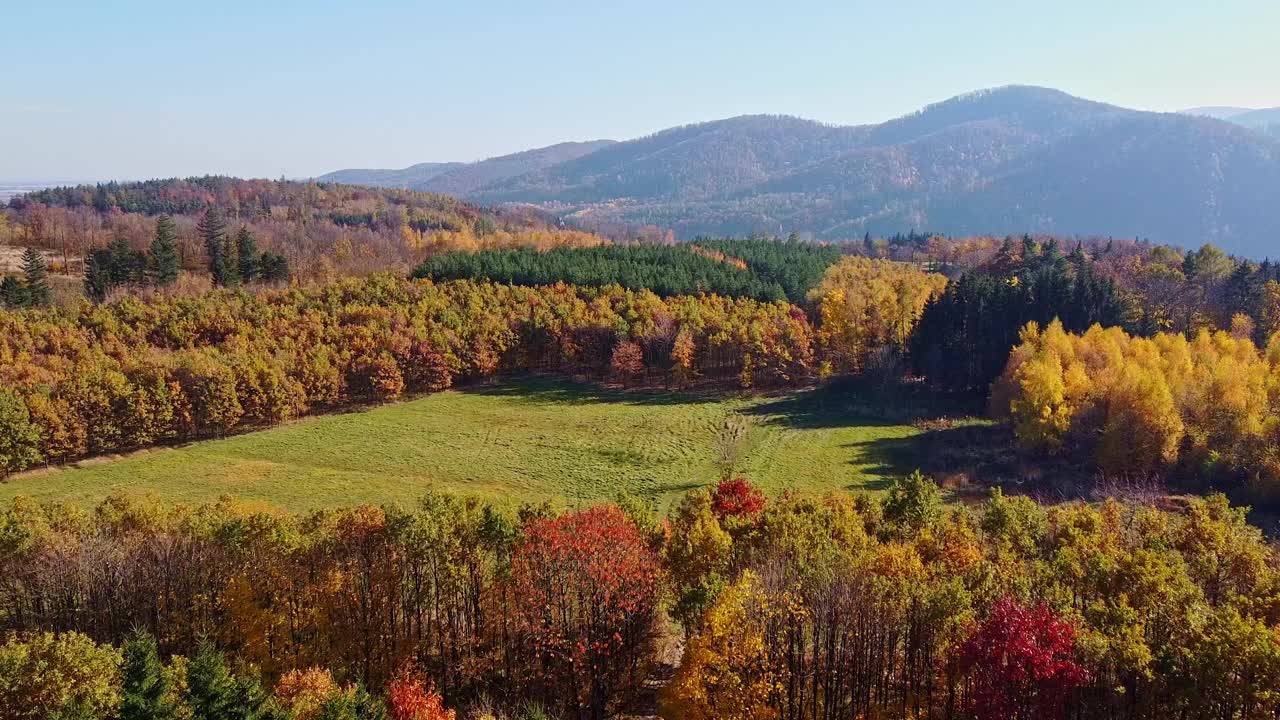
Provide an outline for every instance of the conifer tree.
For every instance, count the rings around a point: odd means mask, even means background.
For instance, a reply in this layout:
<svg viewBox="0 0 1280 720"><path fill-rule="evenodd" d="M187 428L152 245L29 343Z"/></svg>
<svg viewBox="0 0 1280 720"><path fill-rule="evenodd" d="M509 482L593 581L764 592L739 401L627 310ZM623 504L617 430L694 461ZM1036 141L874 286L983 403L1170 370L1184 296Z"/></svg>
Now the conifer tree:
<svg viewBox="0 0 1280 720"><path fill-rule="evenodd" d="M96 302L103 302L113 286L111 274L111 260L109 251L101 248L95 248L88 251L84 264L84 286L86 295Z"/></svg>
<svg viewBox="0 0 1280 720"><path fill-rule="evenodd" d="M36 307L48 305L50 301L50 290L47 278L47 265L42 253L31 247L27 247L23 254L22 268L25 278L26 303L30 306Z"/></svg>
<svg viewBox="0 0 1280 720"><path fill-rule="evenodd" d="M155 639L146 631L137 631L124 645L122 675L122 701L119 720L169 720L177 715L169 701L168 686L158 654Z"/></svg>
<svg viewBox="0 0 1280 720"><path fill-rule="evenodd" d="M10 308L19 308L26 307L28 303L27 297L26 288L22 281L15 276L7 275L0 282L0 303Z"/></svg>
<svg viewBox="0 0 1280 720"><path fill-rule="evenodd" d="M236 250L239 278L242 283L249 284L259 277L261 269L256 240L247 227L242 226L236 237Z"/></svg>
<svg viewBox="0 0 1280 720"><path fill-rule="evenodd" d="M209 264L210 273L215 284L222 286L237 285L238 275L236 264L232 256L230 245L228 241L226 223L220 211L215 207L209 207L197 225L197 232L204 245Z"/></svg>
<svg viewBox="0 0 1280 720"><path fill-rule="evenodd" d="M156 285L161 287L171 285L176 281L179 269L179 260L176 242L176 225L169 215L161 215L156 222L155 235L150 248L150 271L152 282Z"/></svg>
<svg viewBox="0 0 1280 720"><path fill-rule="evenodd" d="M192 711L193 720L242 720L238 712L240 690L228 668L223 654L209 641L205 639L200 645L188 669L188 702Z"/></svg>

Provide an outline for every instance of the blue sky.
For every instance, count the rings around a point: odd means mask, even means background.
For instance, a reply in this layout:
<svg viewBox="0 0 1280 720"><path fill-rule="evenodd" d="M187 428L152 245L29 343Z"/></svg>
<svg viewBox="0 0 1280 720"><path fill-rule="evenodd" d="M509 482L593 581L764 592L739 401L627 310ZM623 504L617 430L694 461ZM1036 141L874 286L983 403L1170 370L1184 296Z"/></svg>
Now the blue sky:
<svg viewBox="0 0 1280 720"><path fill-rule="evenodd" d="M398 167L429 160L472 160L566 140L635 137L678 124L760 112L792 114L838 124L878 122L969 90L1015 83L1051 86L1081 96L1144 109L1171 110L1200 105L1280 106L1280 3L1275 0L1080 0L1064 3L933 0L845 2L626 2L368 2L59 0L7 3L0 20L0 179L121 179L214 173L259 177L310 176L343 167Z"/></svg>

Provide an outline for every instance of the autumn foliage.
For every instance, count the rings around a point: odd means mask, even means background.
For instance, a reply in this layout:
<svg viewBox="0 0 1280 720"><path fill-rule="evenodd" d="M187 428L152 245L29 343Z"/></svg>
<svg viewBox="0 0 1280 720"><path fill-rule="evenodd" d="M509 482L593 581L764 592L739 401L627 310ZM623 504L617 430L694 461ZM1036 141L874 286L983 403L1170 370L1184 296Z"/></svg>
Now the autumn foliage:
<svg viewBox="0 0 1280 720"><path fill-rule="evenodd" d="M424 685L424 681L409 664L398 672L389 685L387 695L391 720L456 720L456 711L446 709L443 704L443 698L431 688Z"/></svg>
<svg viewBox="0 0 1280 720"><path fill-rule="evenodd" d="M965 641L960 650L961 661L970 674L970 685L967 697L968 710L976 720L1052 720L1066 717L1066 701L1070 694L1088 681L1088 672L1076 662L1075 631L1072 625L1058 617L1046 606L1025 607L1007 596L996 602L982 625Z"/></svg>
<svg viewBox="0 0 1280 720"><path fill-rule="evenodd" d="M533 521L525 527L523 542L516 547L512 560L513 593L521 627L527 632L538 661L535 667L538 681L545 685L548 700L563 706L567 713L592 720L603 719L621 695L643 680L657 607L659 572L658 560L637 529L617 507L603 506Z"/></svg>
<svg viewBox="0 0 1280 720"><path fill-rule="evenodd" d="M1201 331L1191 338L1163 333L1150 338L1133 337L1119 329L1094 327L1082 334L1068 334L1058 322L1042 329L1033 324L1025 328L1006 370L992 392L993 409L1010 417L1017 437L1028 448L1090 459L1109 474L1173 474L1230 484L1246 484L1272 497L1280 480L1280 404L1280 343L1261 350L1247 337Z"/></svg>

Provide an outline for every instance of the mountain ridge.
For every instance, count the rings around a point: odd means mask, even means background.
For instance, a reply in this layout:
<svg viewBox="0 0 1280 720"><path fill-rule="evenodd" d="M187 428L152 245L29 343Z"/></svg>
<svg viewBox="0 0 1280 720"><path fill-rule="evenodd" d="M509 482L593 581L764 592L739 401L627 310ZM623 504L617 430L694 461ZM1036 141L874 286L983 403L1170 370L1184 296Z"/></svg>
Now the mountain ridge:
<svg viewBox="0 0 1280 720"><path fill-rule="evenodd" d="M530 204L589 225L655 225L672 228L679 235L811 232L820 239L838 239L924 228L956 234L999 234L1029 232L1141 236L1185 246L1214 242L1235 253L1258 258L1275 253L1271 246L1280 223L1280 141L1234 122L1185 114L1147 112L1079 98L1051 88L1008 86L959 95L877 125L839 126L783 115L745 115L670 128L636 139L604 145L574 157L464 189L458 193L476 202Z"/></svg>

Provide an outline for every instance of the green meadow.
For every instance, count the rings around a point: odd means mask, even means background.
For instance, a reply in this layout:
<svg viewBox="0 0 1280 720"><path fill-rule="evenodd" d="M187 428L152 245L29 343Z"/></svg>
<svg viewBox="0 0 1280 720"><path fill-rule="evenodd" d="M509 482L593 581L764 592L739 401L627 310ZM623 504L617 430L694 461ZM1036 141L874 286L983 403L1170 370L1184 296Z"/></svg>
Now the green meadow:
<svg viewBox="0 0 1280 720"><path fill-rule="evenodd" d="M356 412L310 417L278 427L219 439L83 461L72 466L28 472L0 484L0 502L19 495L89 505L114 492L152 494L169 503L202 503L226 495L297 511L361 503L412 503L430 490L477 496L500 503L549 502L567 506L614 498L624 490L653 500L662 508L687 490L714 482L727 462L771 495L790 490L814 494L836 489L878 491L895 475L910 472L921 430L914 425L861 418L853 406L822 389L759 397L612 390L564 381L525 379L436 394Z"/></svg>

